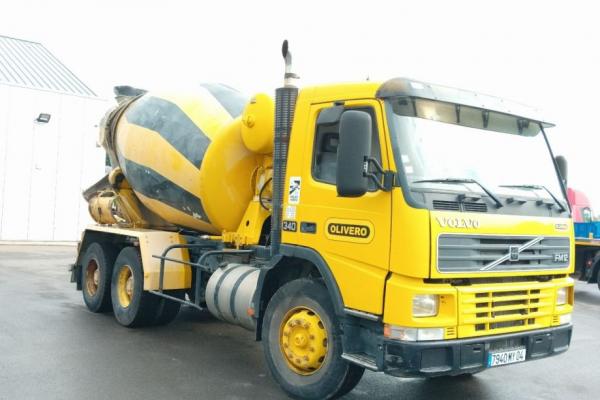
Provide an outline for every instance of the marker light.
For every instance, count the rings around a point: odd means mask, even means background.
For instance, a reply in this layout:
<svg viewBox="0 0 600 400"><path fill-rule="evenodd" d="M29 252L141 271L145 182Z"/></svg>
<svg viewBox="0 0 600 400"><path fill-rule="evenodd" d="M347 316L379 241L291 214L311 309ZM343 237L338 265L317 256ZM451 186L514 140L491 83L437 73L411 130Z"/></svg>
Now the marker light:
<svg viewBox="0 0 600 400"><path fill-rule="evenodd" d="M571 323L572 318L572 314L570 313L568 314L563 314L559 316L559 324L561 325Z"/></svg>
<svg viewBox="0 0 600 400"><path fill-rule="evenodd" d="M391 339L407 341L421 341L444 340L444 328L419 328L405 327L386 324L384 327L384 336Z"/></svg>
<svg viewBox="0 0 600 400"><path fill-rule="evenodd" d="M568 287L562 287L557 289L556 305L563 305L567 303L568 295Z"/></svg>

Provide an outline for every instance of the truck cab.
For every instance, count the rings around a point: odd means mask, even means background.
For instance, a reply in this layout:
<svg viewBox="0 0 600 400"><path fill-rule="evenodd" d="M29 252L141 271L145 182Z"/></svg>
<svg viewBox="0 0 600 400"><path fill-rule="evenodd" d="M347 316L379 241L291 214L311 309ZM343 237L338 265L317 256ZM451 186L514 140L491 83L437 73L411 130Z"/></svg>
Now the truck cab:
<svg viewBox="0 0 600 400"><path fill-rule="evenodd" d="M596 283L600 290L600 221L594 221L591 203L585 193L579 190L572 188L568 188L568 197L572 212L575 231L576 258L575 273L579 280L589 283Z"/></svg>
<svg viewBox="0 0 600 400"><path fill-rule="evenodd" d="M573 301L573 230L568 203L544 130L552 126L533 110L495 98L400 78L377 84L372 82L302 89L299 95L291 134L283 215L282 253L287 254L310 253L329 269L344 314L380 324L371 334L380 337L367 346L349 342L345 357L377 370L405 376L471 373L492 366L556 354L568 349L571 332L570 319ZM344 116L350 112L359 112L365 122L363 146L358 144L357 135L345 132ZM352 175L351 182L363 180L362 189L339 187L349 184L344 174ZM343 152L359 152L359 165L351 165ZM344 141L352 140L350 147L344 147Z"/></svg>
<svg viewBox="0 0 600 400"><path fill-rule="evenodd" d="M568 200L571 207L572 212L572 216L573 222L578 223L588 223L593 221L593 211L591 205L591 203L585 193L582 191L569 187L567 190Z"/></svg>

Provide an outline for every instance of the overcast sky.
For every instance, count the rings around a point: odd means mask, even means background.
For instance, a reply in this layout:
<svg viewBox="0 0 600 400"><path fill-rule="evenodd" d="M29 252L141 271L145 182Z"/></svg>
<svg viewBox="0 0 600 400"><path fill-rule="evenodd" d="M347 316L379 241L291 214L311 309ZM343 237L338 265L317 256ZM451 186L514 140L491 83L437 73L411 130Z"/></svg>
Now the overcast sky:
<svg viewBox="0 0 600 400"><path fill-rule="evenodd" d="M0 15L0 34L41 42L101 97L111 97L113 85L128 84L151 89L216 81L226 83L248 94L273 91L281 82L283 67L280 52L281 40L289 38L294 59L294 69L301 77L300 86L339 81L381 80L402 76L493 94L542 108L558 126L548 132L555 152L568 157L570 186L586 191L600 213L600 185L597 176L600 142L594 116L598 114L596 94L600 92L600 15L594 1L375 1L302 1L288 2L176 1L131 1L5 0Z"/></svg>

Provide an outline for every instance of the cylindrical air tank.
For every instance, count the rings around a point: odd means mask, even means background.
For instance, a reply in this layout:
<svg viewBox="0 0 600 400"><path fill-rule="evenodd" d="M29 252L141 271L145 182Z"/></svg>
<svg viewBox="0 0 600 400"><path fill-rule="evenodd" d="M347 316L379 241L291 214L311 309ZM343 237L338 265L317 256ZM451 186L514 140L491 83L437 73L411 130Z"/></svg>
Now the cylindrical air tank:
<svg viewBox="0 0 600 400"><path fill-rule="evenodd" d="M245 264L240 264L232 263L216 270L211 276L207 284L205 297L207 306L211 314L222 320L245 328L251 330L255 329L255 319L247 312L252 305L252 300L257 287L258 277L260 272L258 268Z"/></svg>

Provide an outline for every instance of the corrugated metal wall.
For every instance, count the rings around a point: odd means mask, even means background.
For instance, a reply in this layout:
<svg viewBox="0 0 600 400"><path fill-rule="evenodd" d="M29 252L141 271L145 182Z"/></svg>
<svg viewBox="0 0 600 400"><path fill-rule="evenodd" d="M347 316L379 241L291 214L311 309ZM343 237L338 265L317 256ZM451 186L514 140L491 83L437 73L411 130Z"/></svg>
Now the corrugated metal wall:
<svg viewBox="0 0 600 400"><path fill-rule="evenodd" d="M81 192L104 175L104 150L96 147L98 122L110 103L94 97L79 96L4 85L0 85L0 241L69 241L78 240L81 228L91 221L87 211L87 203L82 199ZM34 122L40 113L50 114L51 118L48 124Z"/></svg>
<svg viewBox="0 0 600 400"><path fill-rule="evenodd" d="M40 43L8 37L0 35L0 83L73 94L87 96L96 96L94 92L88 87L61 62Z"/></svg>

